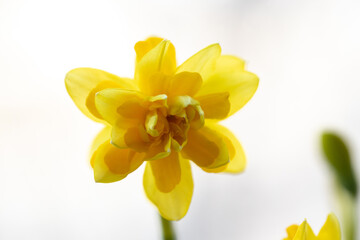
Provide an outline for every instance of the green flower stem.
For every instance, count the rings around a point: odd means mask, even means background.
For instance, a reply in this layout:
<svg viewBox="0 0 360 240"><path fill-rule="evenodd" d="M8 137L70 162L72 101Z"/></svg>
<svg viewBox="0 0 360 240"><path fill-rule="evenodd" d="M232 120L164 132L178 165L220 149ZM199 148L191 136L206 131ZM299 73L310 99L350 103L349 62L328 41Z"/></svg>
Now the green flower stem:
<svg viewBox="0 0 360 240"><path fill-rule="evenodd" d="M176 240L176 238L172 223L171 221L167 220L161 216L160 215L161 221L162 226L163 240Z"/></svg>
<svg viewBox="0 0 360 240"><path fill-rule="evenodd" d="M357 221L358 223L357 214L357 198L350 194L347 190L342 188L340 184L337 184L336 186L338 201L342 216L343 224L343 230L345 238L345 240L356 240L357 231Z"/></svg>

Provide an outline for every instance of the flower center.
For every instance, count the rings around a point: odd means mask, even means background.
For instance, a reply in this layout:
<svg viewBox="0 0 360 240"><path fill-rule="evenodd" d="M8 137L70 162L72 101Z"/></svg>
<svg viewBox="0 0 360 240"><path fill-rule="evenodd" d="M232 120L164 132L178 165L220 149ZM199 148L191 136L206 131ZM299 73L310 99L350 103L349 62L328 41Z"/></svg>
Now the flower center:
<svg viewBox="0 0 360 240"><path fill-rule="evenodd" d="M185 145L187 141L187 134L190 128L194 128L196 129L201 128L204 124L204 114L198 102L189 96L178 96L167 99L166 95L159 95L151 98L145 120L145 129L147 134L149 135L150 141L156 144L166 141L171 141L171 148L179 152Z"/></svg>

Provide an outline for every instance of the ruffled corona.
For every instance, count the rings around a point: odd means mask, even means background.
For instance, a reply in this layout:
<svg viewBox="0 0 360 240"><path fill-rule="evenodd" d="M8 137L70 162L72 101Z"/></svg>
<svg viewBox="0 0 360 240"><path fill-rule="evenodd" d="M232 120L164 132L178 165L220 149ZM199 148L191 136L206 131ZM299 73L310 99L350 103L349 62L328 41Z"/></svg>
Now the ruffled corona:
<svg viewBox="0 0 360 240"><path fill-rule="evenodd" d="M230 116L246 104L256 91L258 84L257 76L245 70L244 63L240 58L220 55L221 50L218 44L211 45L197 53L179 66L176 65L175 48L168 40L153 37L135 44L136 58L136 65L134 79L121 78L107 72L90 68L80 68L70 71L65 78L66 87L74 102L81 111L90 118L106 125L94 140L91 152L91 164L94 170L95 181L107 183L121 180L145 162L144 186L147 196L158 208L162 216L170 220L177 220L185 216L191 201L193 189L190 160L207 172L227 172L234 173L241 172L246 164L245 155L239 142L231 132L217 122Z"/></svg>

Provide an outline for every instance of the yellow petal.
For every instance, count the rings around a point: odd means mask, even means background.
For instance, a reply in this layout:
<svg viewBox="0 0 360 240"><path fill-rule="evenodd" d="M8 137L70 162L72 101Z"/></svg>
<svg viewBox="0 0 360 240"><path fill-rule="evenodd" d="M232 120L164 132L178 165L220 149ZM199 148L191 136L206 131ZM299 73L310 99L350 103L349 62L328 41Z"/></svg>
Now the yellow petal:
<svg viewBox="0 0 360 240"><path fill-rule="evenodd" d="M192 72L198 72L203 77L201 78L205 80L209 74L215 70L215 66L217 58L220 56L221 52L221 48L219 44L213 44L201 50L187 60L176 69L176 73L185 72L183 71Z"/></svg>
<svg viewBox="0 0 360 240"><path fill-rule="evenodd" d="M329 214L327 219L324 225L321 229L318 235L318 240L341 240L341 235L340 226L338 220L334 214Z"/></svg>
<svg viewBox="0 0 360 240"><path fill-rule="evenodd" d="M225 72L244 71L245 71L245 61L237 57L229 55L221 55L217 60L216 62L215 69L214 73Z"/></svg>
<svg viewBox="0 0 360 240"><path fill-rule="evenodd" d="M149 162L151 167L152 172L155 179L155 182L157 187L160 192L167 193L172 191L180 181L181 175L181 171L180 166L179 157L178 153L174 152L173 152L168 156L166 157L161 159L155 160Z"/></svg>
<svg viewBox="0 0 360 240"><path fill-rule="evenodd" d="M147 152L150 146L150 139L146 132L146 131L143 126L144 125L130 126L127 128L119 127L119 125L124 122L120 122L113 126L112 125L111 138L111 144L112 144L118 148L130 148L138 152Z"/></svg>
<svg viewBox="0 0 360 240"><path fill-rule="evenodd" d="M227 117L230 110L229 92L221 92L220 93L216 93L200 96L195 99L199 102L202 109L204 113L204 117L210 119L216 119L220 120L225 118Z"/></svg>
<svg viewBox="0 0 360 240"><path fill-rule="evenodd" d="M150 141L149 138L142 125L134 126L130 126L130 124L128 124L129 128L125 128L124 126L120 127L118 126L125 122L121 122L112 126L110 137L111 135L111 139L110 143L118 148L131 148L136 151L139 152L143 152L147 151L150 145ZM126 126L127 122L125 125Z"/></svg>
<svg viewBox="0 0 360 240"><path fill-rule="evenodd" d="M202 87L196 95L197 99L203 96L216 93L229 93L230 109L228 116L232 115L246 104L251 98L254 94L258 86L259 80L257 76L249 72L241 71L237 71L235 72L217 73L208 78L203 84Z"/></svg>
<svg viewBox="0 0 360 240"><path fill-rule="evenodd" d="M171 83L167 91L168 96L179 96L183 95L192 96L201 88L202 83L202 79L199 73L193 72L181 72L177 74L171 79Z"/></svg>
<svg viewBox="0 0 360 240"><path fill-rule="evenodd" d="M150 139L143 125L138 125L140 126L130 128L126 130L124 137L124 141L125 145L134 150L138 152L145 152L149 149L150 145ZM116 141L112 138L112 142L116 145Z"/></svg>
<svg viewBox="0 0 360 240"><path fill-rule="evenodd" d="M316 237L313 232L311 228L308 224L306 220L299 226L299 227L293 239L294 240L316 240Z"/></svg>
<svg viewBox="0 0 360 240"><path fill-rule="evenodd" d="M230 103L228 99L229 93L227 88L225 92L211 91L215 93L199 97L197 97L205 113L205 118L218 119L222 119L226 118L229 112L230 108ZM245 63L242 59L236 58L238 57L227 55L223 55L217 58L214 70L211 74L212 75L216 74L219 75L223 73L227 74L235 72L244 71ZM220 88L222 83L219 83ZM205 79L206 82L209 79Z"/></svg>
<svg viewBox="0 0 360 240"><path fill-rule="evenodd" d="M157 110L151 110L153 111L148 111L150 112L146 115L145 126L147 133L148 133L152 136L155 137L159 136L159 132L156 128L158 121L159 118Z"/></svg>
<svg viewBox="0 0 360 240"><path fill-rule="evenodd" d="M89 68L78 68L74 69L67 73L65 80L66 89L76 105L84 114L90 118L95 121L102 122L102 117L97 111L95 107L94 99L96 93L104 89L109 88L136 89L133 80L125 78L121 78L115 75L106 72L101 70Z"/></svg>
<svg viewBox="0 0 360 240"><path fill-rule="evenodd" d="M138 153L129 149L121 149L114 147L110 142L109 138L103 142L94 152L92 156L91 161L94 172L94 177L96 182L107 183L118 181L126 177L130 173L137 169L143 162L144 154Z"/></svg>
<svg viewBox="0 0 360 240"><path fill-rule="evenodd" d="M288 235L288 237L284 239L282 240L293 240L294 237L299 227L298 225L293 225L289 226L286 230Z"/></svg>
<svg viewBox="0 0 360 240"><path fill-rule="evenodd" d="M161 140L157 142L155 142L151 144L146 152L145 160L155 160L168 157L170 155L171 151L171 138L168 136L170 135L164 135Z"/></svg>
<svg viewBox="0 0 360 240"><path fill-rule="evenodd" d="M225 127L216 123L211 122L207 122L206 125L208 127L214 131L220 136L221 136L225 143L229 153L229 157L230 161L229 163L219 168L212 169L208 169L204 168L202 169L208 172L217 172L238 173L243 172L246 166L246 157L243 149L240 143L234 134L229 130Z"/></svg>
<svg viewBox="0 0 360 240"><path fill-rule="evenodd" d="M143 181L145 191L147 196L154 205L156 205L161 215L168 220L179 220L185 216L189 208L191 202L193 191L193 183L190 164L188 160L180 158L180 162L181 174L180 181L173 190L167 193L161 192L157 187L155 178L151 167L149 161L146 165Z"/></svg>
<svg viewBox="0 0 360 240"><path fill-rule="evenodd" d="M228 163L229 161L229 155L228 150L224 141L221 136L218 135L217 132L205 126L198 130L190 129L188 133L188 139L187 143L184 147L181 152L183 156L187 159L191 160L199 166L210 169L220 167Z"/></svg>
<svg viewBox="0 0 360 240"><path fill-rule="evenodd" d="M118 148L129 148L126 143L125 140L125 135L128 129L120 127L119 127L117 123L116 125L112 126L111 132L111 136L110 140L112 145L116 146Z"/></svg>
<svg viewBox="0 0 360 240"><path fill-rule="evenodd" d="M146 53L148 52L161 42L164 39L157 37L149 37L144 41L140 41L135 44L136 57L136 61L139 62Z"/></svg>
<svg viewBox="0 0 360 240"><path fill-rule="evenodd" d="M144 55L141 59L136 65L135 74L135 79L138 85L142 92L149 95L157 95L162 93L159 93L158 88L162 88L165 80L166 82L166 76L171 75L174 73L176 66L175 50L172 44L168 41L164 40Z"/></svg>
<svg viewBox="0 0 360 240"><path fill-rule="evenodd" d="M174 115L181 116L181 115L186 107L187 108L189 106L195 106L200 104L195 100L189 96L177 96L177 97L170 98L168 103L169 105L169 109L168 111L170 115Z"/></svg>
<svg viewBox="0 0 360 240"><path fill-rule="evenodd" d="M150 109L146 115L145 126L147 133L153 137L159 137L161 133L169 131L168 130L168 121L166 118L167 114L167 110L164 106L163 108L159 108L151 110Z"/></svg>
<svg viewBox="0 0 360 240"><path fill-rule="evenodd" d="M94 158L92 158L92 157L95 152L100 146L102 144L107 141L111 142L109 138L111 134L111 127L109 126L105 126L97 135L93 141L90 150L90 163L92 167L94 167L94 163L93 162Z"/></svg>
<svg viewBox="0 0 360 240"><path fill-rule="evenodd" d="M143 105L144 101L142 94L136 91L132 91L115 88L107 89L101 91L96 94L95 101L96 109L100 114L109 124L114 125L121 119L120 126L122 121L130 124L130 126L135 126L139 123L143 123L145 119L145 115L146 109ZM129 123L132 122L132 124Z"/></svg>

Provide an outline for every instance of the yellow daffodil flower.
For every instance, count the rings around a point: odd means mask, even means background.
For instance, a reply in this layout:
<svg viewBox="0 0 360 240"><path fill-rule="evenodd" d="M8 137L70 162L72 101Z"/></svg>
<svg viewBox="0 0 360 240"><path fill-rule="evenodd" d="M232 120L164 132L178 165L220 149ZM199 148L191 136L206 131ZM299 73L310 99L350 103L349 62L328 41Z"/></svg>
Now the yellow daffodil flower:
<svg viewBox="0 0 360 240"><path fill-rule="evenodd" d="M234 173L241 172L246 164L244 152L236 137L226 128L218 124L219 121L232 115L246 104L254 94L258 85L258 76L246 71L244 61L233 56L220 55L221 49L218 44L211 45L200 51L179 66L176 65L175 48L168 40L152 37L146 40L138 42L135 46L136 56L136 65L134 79L122 78L101 70L89 68L78 68L70 71L66 76L65 82L67 90L76 105L87 117L106 125L94 140L91 152L91 165L94 171L95 181L105 183L120 181L146 161L143 183L147 196L157 207L163 217L169 220L178 220L185 216L191 201L193 190L193 183L189 159L207 172L227 172Z"/></svg>
<svg viewBox="0 0 360 240"><path fill-rule="evenodd" d="M293 225L287 228L287 231L288 237L283 239L284 240L341 240L341 235L339 222L334 214L329 214L327 219L324 225L321 229L318 235L316 237L311 228L308 224L306 220L299 226L297 225Z"/></svg>

